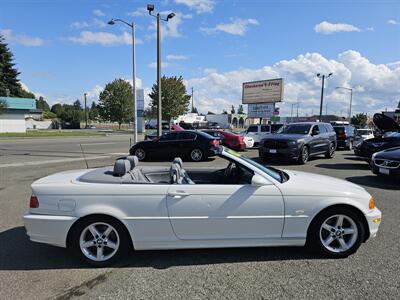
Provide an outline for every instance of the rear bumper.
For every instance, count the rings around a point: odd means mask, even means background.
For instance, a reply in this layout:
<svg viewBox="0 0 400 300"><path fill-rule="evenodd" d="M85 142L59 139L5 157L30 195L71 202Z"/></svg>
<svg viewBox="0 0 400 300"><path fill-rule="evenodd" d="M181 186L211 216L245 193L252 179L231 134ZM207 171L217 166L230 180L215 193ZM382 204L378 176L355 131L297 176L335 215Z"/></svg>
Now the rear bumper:
<svg viewBox="0 0 400 300"><path fill-rule="evenodd" d="M341 148L343 147L347 148L345 147L349 147L350 143L350 140L337 140L337 147Z"/></svg>
<svg viewBox="0 0 400 300"><path fill-rule="evenodd" d="M23 220L26 231L31 241L36 242L48 244L61 247L66 247L66 240L68 232L72 225L77 219L76 217L64 216L42 215L36 215L28 213L24 215Z"/></svg>
<svg viewBox="0 0 400 300"><path fill-rule="evenodd" d="M374 208L372 211L365 215L368 224L370 235L369 237L372 238L376 236L379 226L381 222L382 215L381 211L377 208Z"/></svg>

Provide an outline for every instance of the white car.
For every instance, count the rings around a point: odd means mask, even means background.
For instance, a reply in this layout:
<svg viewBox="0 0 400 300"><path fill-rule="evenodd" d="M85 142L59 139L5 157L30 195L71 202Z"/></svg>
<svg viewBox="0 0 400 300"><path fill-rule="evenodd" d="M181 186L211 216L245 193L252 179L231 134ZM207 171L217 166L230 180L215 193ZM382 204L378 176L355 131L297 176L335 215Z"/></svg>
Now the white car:
<svg viewBox="0 0 400 300"><path fill-rule="evenodd" d="M181 160L177 157L170 167L140 166L136 157L130 156L116 161L114 167L62 172L42 178L32 184L32 193L29 212L23 217L26 231L32 241L68 248L86 262L96 266L105 266L111 264L127 250L206 248L228 247L301 246L308 245L313 249L332 257L345 257L355 252L363 242L377 234L382 214L375 206L371 195L363 188L349 182L330 177L295 171L280 170L263 166L222 146L218 155L228 163L225 169L183 169Z"/></svg>
<svg viewBox="0 0 400 300"><path fill-rule="evenodd" d="M243 139L246 146L246 148L253 148L254 146L254 139L251 137L243 135Z"/></svg>
<svg viewBox="0 0 400 300"><path fill-rule="evenodd" d="M369 138L374 138L374 135L372 130L370 129L357 129L356 132L357 136L361 137L362 140L371 139Z"/></svg>

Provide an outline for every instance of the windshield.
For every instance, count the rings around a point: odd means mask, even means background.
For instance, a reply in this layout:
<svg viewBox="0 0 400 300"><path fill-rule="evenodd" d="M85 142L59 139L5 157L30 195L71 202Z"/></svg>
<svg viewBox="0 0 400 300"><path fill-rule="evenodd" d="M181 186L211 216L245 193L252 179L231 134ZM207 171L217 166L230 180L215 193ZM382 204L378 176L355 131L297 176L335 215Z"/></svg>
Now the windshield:
<svg viewBox="0 0 400 300"><path fill-rule="evenodd" d="M395 138L400 138L400 133L398 132L388 132L386 133L385 133L383 137L388 138L388 137Z"/></svg>
<svg viewBox="0 0 400 300"><path fill-rule="evenodd" d="M308 134L311 128L311 125L309 124L290 124L282 127L277 131L277 134L299 134L304 135Z"/></svg>
<svg viewBox="0 0 400 300"><path fill-rule="evenodd" d="M367 135L372 134L372 131L371 130L361 129L357 129L357 134L362 135Z"/></svg>
<svg viewBox="0 0 400 300"><path fill-rule="evenodd" d="M247 157L243 156L237 152L227 148L224 148L225 153L226 152L242 159L248 163L254 166L263 172L272 177L276 180L280 182L282 182L286 179L282 171L278 169L273 168L264 166Z"/></svg>

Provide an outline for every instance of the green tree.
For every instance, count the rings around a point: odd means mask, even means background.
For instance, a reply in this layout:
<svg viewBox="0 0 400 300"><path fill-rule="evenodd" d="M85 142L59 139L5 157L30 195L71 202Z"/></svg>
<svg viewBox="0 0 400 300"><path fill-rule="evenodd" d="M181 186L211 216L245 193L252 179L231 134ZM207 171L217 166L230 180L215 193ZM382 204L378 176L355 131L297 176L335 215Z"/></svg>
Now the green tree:
<svg viewBox="0 0 400 300"><path fill-rule="evenodd" d="M133 111L133 91L131 85L126 81L122 79L116 79L112 82L107 84L104 90L100 93L99 100L99 112L102 119L113 122L118 122L120 128L122 123L130 121L132 117Z"/></svg>
<svg viewBox="0 0 400 300"><path fill-rule="evenodd" d="M244 111L243 106L241 103L238 108L238 114L244 114Z"/></svg>
<svg viewBox="0 0 400 300"><path fill-rule="evenodd" d="M29 98L34 98L33 94L24 90L21 85L18 77L20 73L18 71L15 67L15 63L13 61L13 55L3 37L0 34L0 96L22 97Z"/></svg>
<svg viewBox="0 0 400 300"><path fill-rule="evenodd" d="M360 113L355 115L351 118L351 124L352 124L361 128L365 127L365 126L367 123L367 114Z"/></svg>
<svg viewBox="0 0 400 300"><path fill-rule="evenodd" d="M222 114L228 114L228 112L224 109L223 108Z"/></svg>
<svg viewBox="0 0 400 300"><path fill-rule="evenodd" d="M0 99L0 114L1 114L6 110L7 106L7 104L4 100Z"/></svg>
<svg viewBox="0 0 400 300"><path fill-rule="evenodd" d="M188 105L189 105L191 96L186 94L186 88L183 82L182 76L178 77L168 77L164 76L161 78L162 106L162 116L163 120L170 120L188 112ZM153 84L152 91L149 95L152 100L150 105L153 109L157 109L158 105L158 84Z"/></svg>
<svg viewBox="0 0 400 300"><path fill-rule="evenodd" d="M46 102L42 96L40 96L39 99L36 100L36 105L37 109L42 109L44 111L50 111L50 108L47 102Z"/></svg>
<svg viewBox="0 0 400 300"><path fill-rule="evenodd" d="M51 112L52 112L57 115L56 116L60 118L61 114L63 111L64 110L62 105L59 103L54 104L51 108Z"/></svg>
<svg viewBox="0 0 400 300"><path fill-rule="evenodd" d="M89 119L92 120L97 120L99 116L99 110L95 102L93 101L89 110Z"/></svg>
<svg viewBox="0 0 400 300"><path fill-rule="evenodd" d="M236 113L234 105L232 105L231 108L231 114L235 114Z"/></svg>
<svg viewBox="0 0 400 300"><path fill-rule="evenodd" d="M47 111L44 111L43 116L44 119L54 119L58 116L57 115L49 110L45 110Z"/></svg>

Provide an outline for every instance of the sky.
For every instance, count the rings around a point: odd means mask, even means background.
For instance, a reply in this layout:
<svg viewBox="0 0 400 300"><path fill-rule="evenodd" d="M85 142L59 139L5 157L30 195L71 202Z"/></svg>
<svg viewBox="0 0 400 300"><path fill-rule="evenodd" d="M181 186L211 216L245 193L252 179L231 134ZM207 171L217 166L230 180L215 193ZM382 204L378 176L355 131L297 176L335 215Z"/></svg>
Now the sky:
<svg viewBox="0 0 400 300"><path fill-rule="evenodd" d="M188 92L192 86L194 90L194 105L203 113L210 111L219 113L241 103L242 82L284 77L284 101L278 104L282 115L290 115L292 105L298 102L300 116L319 113L321 82L315 75L334 73L326 82L324 102L328 113L347 116L350 96L348 90L335 88L339 86L353 88L353 113L364 112L369 114L386 109L393 110L400 100L400 0L336 0L280 0L231 0L164 0L151 2L164 17L172 11L176 14L172 21L162 23L162 74L168 76L183 76ZM120 22L112 26L106 23L112 18L119 18L136 25L136 83L148 94L156 79L156 42L155 19L146 12L147 1L118 0L0 0L0 33L6 40L14 54L22 85L37 95L41 95L50 103L70 103L88 93L89 101L96 101L100 92L107 83L117 78L132 80L132 49L130 28Z"/></svg>

